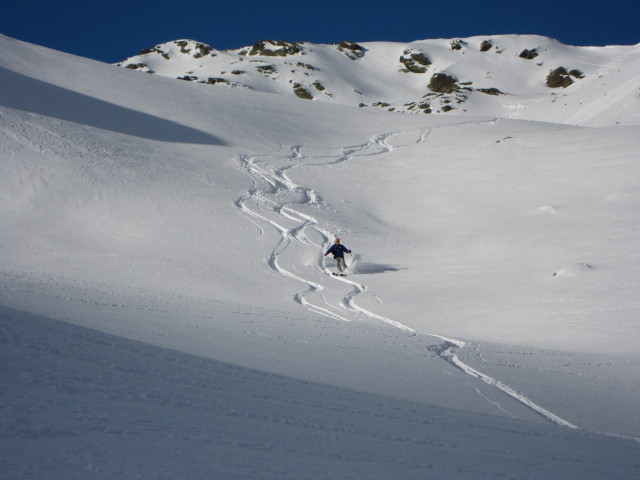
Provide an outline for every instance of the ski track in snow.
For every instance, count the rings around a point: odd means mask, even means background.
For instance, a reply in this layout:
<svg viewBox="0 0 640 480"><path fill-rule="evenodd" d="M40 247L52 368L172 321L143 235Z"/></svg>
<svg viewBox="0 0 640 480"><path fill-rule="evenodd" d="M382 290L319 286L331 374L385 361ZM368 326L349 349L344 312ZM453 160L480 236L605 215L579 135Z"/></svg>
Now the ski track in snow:
<svg viewBox="0 0 640 480"><path fill-rule="evenodd" d="M358 305L355 300L360 295L367 292L367 286L347 278L332 276L330 271L323 263L322 254L331 242L332 235L329 229L321 227L315 217L302 211L324 206L323 199L312 189L295 183L287 175L288 171L295 168L334 165L349 161L352 157L383 154L405 146L424 143L436 126L424 130L411 132L403 131L375 135L365 144L334 149L325 155L311 156L303 154L305 147L300 145L286 147L282 146L279 152L271 155L240 155L234 159L234 165L253 179L251 188L235 201L244 216L257 227L261 237L266 233L260 223L270 225L280 234L280 239L270 255L263 261L280 276L305 284L307 289L294 295L293 300L315 313L348 322L359 316L382 322L404 331L412 337L424 336L439 339L441 343L428 346L428 350L459 370L497 389L549 421L558 425L574 429L578 427L536 404L525 395L498 380L475 369L460 360L456 352L465 346L465 342L433 333L419 332L400 322L377 314ZM283 255L296 241L318 258L313 273L317 280L293 272L281 264ZM345 295L341 303L337 305L332 304L325 298L324 291L329 289L330 280L336 280L352 286L352 290ZM394 136L409 135L414 139L411 143L395 146L389 143ZM316 243L309 238L315 235L322 239L322 243ZM496 124L498 118L485 122L490 126ZM284 161L286 165L278 167L270 166L280 164ZM494 403L479 394L484 399L496 407ZM382 303L376 296L376 302Z"/></svg>

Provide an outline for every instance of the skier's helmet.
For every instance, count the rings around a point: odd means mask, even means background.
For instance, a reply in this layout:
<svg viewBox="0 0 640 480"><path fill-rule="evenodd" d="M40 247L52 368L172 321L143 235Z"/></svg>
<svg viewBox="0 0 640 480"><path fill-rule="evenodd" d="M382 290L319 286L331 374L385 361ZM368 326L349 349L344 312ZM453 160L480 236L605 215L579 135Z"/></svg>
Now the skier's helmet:
<svg viewBox="0 0 640 480"><path fill-rule="evenodd" d="M336 238L335 241L336 244L339 244L340 242L340 238Z"/></svg>

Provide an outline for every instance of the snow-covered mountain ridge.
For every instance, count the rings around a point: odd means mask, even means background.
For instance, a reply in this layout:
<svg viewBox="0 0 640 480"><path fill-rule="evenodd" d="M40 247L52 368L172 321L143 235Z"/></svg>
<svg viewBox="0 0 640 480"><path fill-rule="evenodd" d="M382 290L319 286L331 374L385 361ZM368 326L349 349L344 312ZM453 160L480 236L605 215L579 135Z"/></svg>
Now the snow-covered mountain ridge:
<svg viewBox="0 0 640 480"><path fill-rule="evenodd" d="M424 40L407 43L380 42L360 43L346 41L331 45L264 40L250 46L222 51L195 40L178 40L157 45L119 63L123 67L207 85L241 87L311 100L393 111L425 114L464 113L584 125L640 124L637 66L640 62L640 46L580 47L566 45L547 37L532 35L494 35L465 38Z"/></svg>

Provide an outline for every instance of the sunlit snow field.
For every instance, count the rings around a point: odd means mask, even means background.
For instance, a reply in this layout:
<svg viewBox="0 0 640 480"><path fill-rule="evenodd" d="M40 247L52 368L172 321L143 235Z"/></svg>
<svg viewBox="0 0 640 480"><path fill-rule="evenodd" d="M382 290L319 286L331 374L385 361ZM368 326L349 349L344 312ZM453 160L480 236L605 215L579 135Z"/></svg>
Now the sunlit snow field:
<svg viewBox="0 0 640 480"><path fill-rule="evenodd" d="M628 479L640 476L640 353L639 237L640 177L637 92L624 88L625 119L620 126L617 104L608 110L596 95L568 125L563 118L505 118L477 107L473 115L414 115L369 110L229 87L192 84L118 68L0 37L0 315L1 321L0 472L4 478L453 478ZM347 277L334 277L335 263L323 254L338 235L351 252ZM621 52L603 50L598 58L608 66L619 65ZM629 47L624 58L637 58L637 48Z"/></svg>

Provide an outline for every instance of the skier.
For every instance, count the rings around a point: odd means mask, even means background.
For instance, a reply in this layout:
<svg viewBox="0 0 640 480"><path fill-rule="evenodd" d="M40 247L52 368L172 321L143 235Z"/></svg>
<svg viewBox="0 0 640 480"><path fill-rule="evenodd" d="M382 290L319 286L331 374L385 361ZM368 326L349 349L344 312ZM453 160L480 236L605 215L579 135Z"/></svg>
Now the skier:
<svg viewBox="0 0 640 480"><path fill-rule="evenodd" d="M340 243L340 239L336 238L334 243L327 251L324 255L325 257L331 253L336 261L338 272L336 275L344 276L343 271L347 268L344 257L344 252L351 254L351 250L347 249L345 246Z"/></svg>

